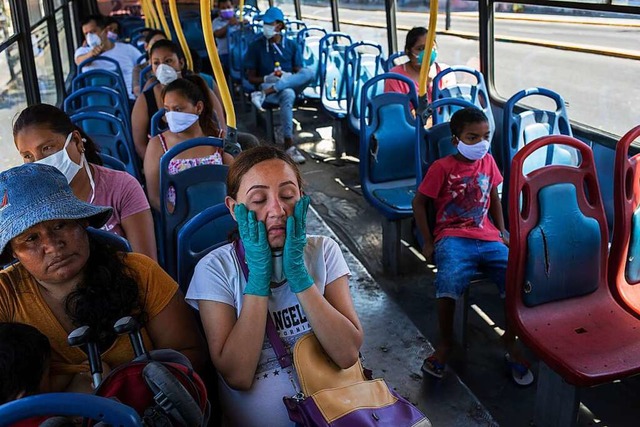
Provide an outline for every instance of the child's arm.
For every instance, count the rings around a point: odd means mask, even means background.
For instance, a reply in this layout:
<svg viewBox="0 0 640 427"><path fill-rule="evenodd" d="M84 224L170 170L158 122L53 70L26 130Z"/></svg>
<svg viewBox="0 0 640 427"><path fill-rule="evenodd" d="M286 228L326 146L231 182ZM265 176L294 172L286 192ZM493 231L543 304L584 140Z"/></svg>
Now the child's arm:
<svg viewBox="0 0 640 427"><path fill-rule="evenodd" d="M497 191L497 187L494 186L490 193L490 201L489 212L493 220L494 224L498 229L500 231L503 242L508 246L509 244L509 237L506 231L505 227L501 201Z"/></svg>
<svg viewBox="0 0 640 427"><path fill-rule="evenodd" d="M417 191L412 203L414 217L419 230L423 238L424 242L422 249L422 252L428 262L430 260L434 251L434 244L432 235L429 227L427 217L428 211L428 206L432 203L432 199Z"/></svg>

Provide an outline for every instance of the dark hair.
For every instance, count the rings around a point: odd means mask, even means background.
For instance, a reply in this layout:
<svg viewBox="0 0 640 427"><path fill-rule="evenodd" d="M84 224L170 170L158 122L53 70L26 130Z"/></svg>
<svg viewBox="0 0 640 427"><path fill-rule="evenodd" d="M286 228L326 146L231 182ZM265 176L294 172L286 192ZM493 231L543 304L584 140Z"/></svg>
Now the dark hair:
<svg viewBox="0 0 640 427"><path fill-rule="evenodd" d="M220 5L220 4L225 3L231 3L232 7L234 5L233 2L233 0L217 0L216 3L218 6L219 9Z"/></svg>
<svg viewBox="0 0 640 427"><path fill-rule="evenodd" d="M489 122L487 117L482 110L474 107L467 107L462 109L455 112L452 116L450 122L450 127L452 135L458 137L462 134L466 125L473 123Z"/></svg>
<svg viewBox="0 0 640 427"><path fill-rule="evenodd" d="M159 41L155 42L149 51L148 56L150 61L155 51L161 49L168 49L178 57L178 59L183 61L182 72L184 76L187 70L186 66L186 62L184 54L180 46L168 39L164 39Z"/></svg>
<svg viewBox="0 0 640 427"><path fill-rule="evenodd" d="M409 53L414 46L417 42L419 38L425 36L428 32L426 28L422 27L414 27L406 34L405 49L405 53Z"/></svg>
<svg viewBox="0 0 640 427"><path fill-rule="evenodd" d="M0 379L0 405L14 399L23 391L26 395L37 393L51 354L51 348L48 338L34 327L20 323L0 323Z"/></svg>
<svg viewBox="0 0 640 427"><path fill-rule="evenodd" d="M104 29L106 25L105 19L102 15L96 14L92 15L90 15L86 17L80 21L80 25L83 26L90 23L91 21L95 22L96 26L102 29Z"/></svg>
<svg viewBox="0 0 640 427"><path fill-rule="evenodd" d="M78 131L84 140L85 156L88 162L98 165L104 165L99 155L99 148L87 134L79 127L73 124L68 116L65 112L54 106L47 104L35 104L24 109L15 120L13 126L13 137L15 142L18 133L27 127L34 126L45 127L54 133L65 136L74 131Z"/></svg>
<svg viewBox="0 0 640 427"><path fill-rule="evenodd" d="M172 92L179 92L185 97L194 105L202 101L204 108L200 115L199 120L200 125L205 135L218 137L220 132L213 120L217 120L209 94L209 88L204 80L199 75L191 74L175 80L164 87L161 94L163 101L166 94Z"/></svg>
<svg viewBox="0 0 640 427"><path fill-rule="evenodd" d="M282 150L274 146L258 146L242 152L235 158L234 162L229 169L226 182L227 186L227 195L235 200L243 177L252 167L261 162L273 159L278 159L283 161L289 165L295 173L298 186L302 191L302 178L297 164Z"/></svg>
<svg viewBox="0 0 640 427"><path fill-rule="evenodd" d="M140 299L137 274L126 265L124 261L126 253L119 252L111 246L99 243L89 237L90 253L87 262L84 267L84 276L82 282L65 298L65 311L70 318L74 326L78 327L88 325L93 332L93 337L97 342L101 352L107 350L113 343L118 336L113 329L114 323L122 317L130 315L136 317L142 325L147 321Z"/></svg>
<svg viewBox="0 0 640 427"><path fill-rule="evenodd" d="M155 29L153 29L148 31L146 36L145 37L145 43L149 43L154 36L160 35L164 36L166 40L166 35L163 31Z"/></svg>
<svg viewBox="0 0 640 427"><path fill-rule="evenodd" d="M105 27L106 27L112 24L116 24L116 32L119 36L121 32L121 29L120 22L114 18L112 17L106 17L104 20Z"/></svg>

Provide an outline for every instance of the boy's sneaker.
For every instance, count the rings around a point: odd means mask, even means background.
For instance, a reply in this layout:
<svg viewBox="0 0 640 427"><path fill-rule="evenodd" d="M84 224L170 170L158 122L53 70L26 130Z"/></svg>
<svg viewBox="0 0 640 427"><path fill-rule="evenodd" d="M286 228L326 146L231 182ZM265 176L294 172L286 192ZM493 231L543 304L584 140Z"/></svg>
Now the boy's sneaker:
<svg viewBox="0 0 640 427"><path fill-rule="evenodd" d="M291 146L285 151L286 153L295 163L300 164L305 163L306 159L302 153L294 146Z"/></svg>
<svg viewBox="0 0 640 427"><path fill-rule="evenodd" d="M260 111L265 111L262 106L266 97L263 91L255 91L251 93L251 101L256 108Z"/></svg>

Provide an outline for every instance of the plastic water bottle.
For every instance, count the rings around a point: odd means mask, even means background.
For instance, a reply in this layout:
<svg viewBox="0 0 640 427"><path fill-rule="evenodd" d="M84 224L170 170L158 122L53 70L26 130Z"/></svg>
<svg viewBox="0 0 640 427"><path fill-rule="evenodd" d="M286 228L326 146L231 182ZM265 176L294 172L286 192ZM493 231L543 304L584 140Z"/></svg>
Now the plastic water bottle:
<svg viewBox="0 0 640 427"><path fill-rule="evenodd" d="M273 72L274 76L279 77L281 77L283 74L281 66L279 62L275 62L274 66L274 70Z"/></svg>

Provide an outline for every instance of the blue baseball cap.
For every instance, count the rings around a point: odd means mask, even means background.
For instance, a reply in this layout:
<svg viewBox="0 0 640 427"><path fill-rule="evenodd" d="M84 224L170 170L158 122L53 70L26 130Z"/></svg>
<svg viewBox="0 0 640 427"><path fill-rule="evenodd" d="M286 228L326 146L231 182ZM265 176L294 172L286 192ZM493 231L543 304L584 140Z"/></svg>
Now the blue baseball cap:
<svg viewBox="0 0 640 427"><path fill-rule="evenodd" d="M272 24L277 21L283 22L284 23L285 21L283 12L277 7L270 7L264 14L260 15L255 19L262 20L266 24Z"/></svg>
<svg viewBox="0 0 640 427"><path fill-rule="evenodd" d="M91 227L100 228L107 222L112 213L112 208L92 205L77 198L73 193L64 175L56 168L48 165L35 163L28 163L0 173L0 261L8 261L5 249L10 241L31 227L45 221L65 219L87 219Z"/></svg>

